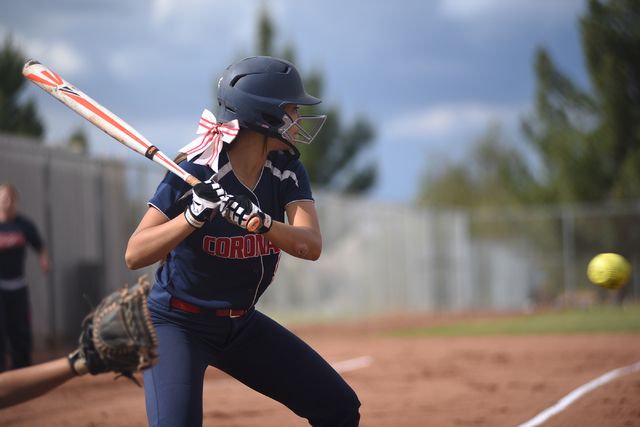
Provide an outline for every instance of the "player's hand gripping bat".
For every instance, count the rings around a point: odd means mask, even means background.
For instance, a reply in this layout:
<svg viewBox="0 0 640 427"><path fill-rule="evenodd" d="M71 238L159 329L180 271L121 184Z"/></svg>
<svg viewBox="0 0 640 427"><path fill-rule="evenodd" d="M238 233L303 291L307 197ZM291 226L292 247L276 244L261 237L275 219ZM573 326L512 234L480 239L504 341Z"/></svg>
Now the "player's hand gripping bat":
<svg viewBox="0 0 640 427"><path fill-rule="evenodd" d="M24 76L110 136L129 148L148 158L181 178L191 186L201 183L198 179L185 171L173 161L165 156L161 151L133 128L121 119L36 60L32 59L25 64L22 72ZM255 231L260 225L260 218L254 217L249 220L246 227L251 232Z"/></svg>

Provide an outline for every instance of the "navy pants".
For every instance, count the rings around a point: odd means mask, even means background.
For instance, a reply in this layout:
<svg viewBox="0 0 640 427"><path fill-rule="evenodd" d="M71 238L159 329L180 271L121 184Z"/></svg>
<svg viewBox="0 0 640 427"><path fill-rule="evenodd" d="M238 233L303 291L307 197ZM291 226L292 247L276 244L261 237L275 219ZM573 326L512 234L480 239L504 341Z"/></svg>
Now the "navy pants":
<svg viewBox="0 0 640 427"><path fill-rule="evenodd" d="M169 307L165 297L154 299L154 295L159 295L157 283L149 298L149 307L159 341L159 364L144 373L144 381L147 415L150 426L201 426L203 421L203 380L206 368L211 365L230 375L255 390L285 405L299 416L307 419L312 426L358 426L360 417L359 411L360 403L355 393L340 376L322 357L303 341L269 317L255 310L236 318L210 316L205 310L198 315Z"/></svg>
<svg viewBox="0 0 640 427"><path fill-rule="evenodd" d="M10 350L11 368L16 369L26 367L31 365L32 335L29 296L28 288L24 287L18 290L10 291L0 290L0 372L7 370L6 364L7 342L10 344Z"/></svg>

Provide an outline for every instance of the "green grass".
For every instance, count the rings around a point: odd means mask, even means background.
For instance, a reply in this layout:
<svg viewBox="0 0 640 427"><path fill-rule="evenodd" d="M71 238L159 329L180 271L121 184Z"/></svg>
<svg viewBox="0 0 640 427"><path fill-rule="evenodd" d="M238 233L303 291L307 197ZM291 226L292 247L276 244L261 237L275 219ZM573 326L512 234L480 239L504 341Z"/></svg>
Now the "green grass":
<svg viewBox="0 0 640 427"><path fill-rule="evenodd" d="M601 307L582 310L561 311L517 316L492 320L470 321L440 326L413 328L390 331L389 335L399 337L447 337L497 335L546 334L599 333L640 333L640 306L612 307Z"/></svg>

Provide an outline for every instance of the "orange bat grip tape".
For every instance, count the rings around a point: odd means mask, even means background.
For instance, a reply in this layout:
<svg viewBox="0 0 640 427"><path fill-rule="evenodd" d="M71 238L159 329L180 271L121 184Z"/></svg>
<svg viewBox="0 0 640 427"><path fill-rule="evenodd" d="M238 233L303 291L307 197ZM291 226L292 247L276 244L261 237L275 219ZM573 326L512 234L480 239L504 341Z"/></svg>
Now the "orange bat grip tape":
<svg viewBox="0 0 640 427"><path fill-rule="evenodd" d="M258 228L260 225L260 218L257 216L253 216L253 217L249 219L247 225L246 229L251 232L255 232Z"/></svg>

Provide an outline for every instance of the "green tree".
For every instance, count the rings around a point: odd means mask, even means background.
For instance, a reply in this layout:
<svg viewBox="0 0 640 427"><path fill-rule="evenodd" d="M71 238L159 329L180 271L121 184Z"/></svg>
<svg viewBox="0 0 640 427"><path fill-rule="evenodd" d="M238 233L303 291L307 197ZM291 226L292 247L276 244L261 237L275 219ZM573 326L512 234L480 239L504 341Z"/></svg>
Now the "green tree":
<svg viewBox="0 0 640 427"><path fill-rule="evenodd" d="M640 3L636 0L613 0L605 5L595 0L591 0L589 6L589 14L580 22L584 40L586 62L597 101L600 108L601 121L597 133L598 140L607 155L600 162L610 177L610 186L604 189L604 195L610 198L640 198Z"/></svg>
<svg viewBox="0 0 640 427"><path fill-rule="evenodd" d="M540 190L538 203L560 202L571 202L602 199L603 188L607 186L604 170L598 167L598 163L604 153L603 146L599 144L594 133L600 119L599 109L595 101L586 93L577 88L570 79L556 68L547 52L543 48L536 52L535 67L537 82L537 89L534 115L522 121L523 134L530 145L539 156L542 166L542 178L538 184Z"/></svg>
<svg viewBox="0 0 640 427"><path fill-rule="evenodd" d="M580 20L584 57L591 84L588 92L578 89L573 82L556 68L547 52L540 48L536 56L537 93L535 115L523 122L524 133L532 147L539 153L544 167L544 179L538 182L539 202L563 203L634 199L640 198L640 3L636 0L610 0L606 2L590 0L587 11ZM603 217L596 223L576 224L576 245L596 251L603 247L614 248L628 255L637 252L635 243L640 236L640 225L636 215L623 217Z"/></svg>
<svg viewBox="0 0 640 427"><path fill-rule="evenodd" d="M420 203L438 206L478 207L515 204L524 199L531 199L535 190L533 184L534 180L528 167L520 153L503 141L500 125L495 122L478 141L471 152L460 162L442 166L431 173L425 175L421 183L421 190Z"/></svg>
<svg viewBox="0 0 640 427"><path fill-rule="evenodd" d="M67 144L67 148L71 151L81 154L86 154L88 150L89 143L87 133L83 127L77 127L72 133L68 140Z"/></svg>
<svg viewBox="0 0 640 427"><path fill-rule="evenodd" d="M590 0L587 12L580 22L585 58L591 82L591 92L582 91L555 67L546 51L540 48L536 57L536 72L538 87L535 116L523 122L524 132L533 148L539 152L545 168L546 180L540 184L545 188L545 201L564 202L640 198L640 3L636 0L611 0L605 4L595 0Z"/></svg>
<svg viewBox="0 0 640 427"><path fill-rule="evenodd" d="M7 36L0 54L0 131L17 134L41 137L44 132L44 127L36 111L35 101L31 98L20 104L19 97L27 82L22 73L22 69L26 61L19 48L15 45L11 36Z"/></svg>
<svg viewBox="0 0 640 427"><path fill-rule="evenodd" d="M321 131L310 145L301 144L297 146L300 151L312 185L338 192L360 194L365 193L373 188L377 175L377 166L375 160L367 155L373 144L374 138L373 126L366 117L362 116L356 118L350 126L341 122L342 112L338 105L327 106L323 101L321 105L302 107L301 114L327 115L328 117ZM272 45L276 31L267 10L263 7L258 22L258 32L257 55L277 56L295 63L295 48L291 45L286 46L278 54ZM307 75L302 75L306 91L315 97L322 98L324 80L321 72L315 68Z"/></svg>

